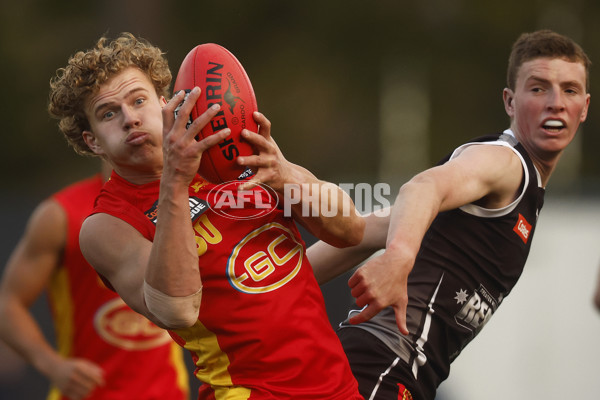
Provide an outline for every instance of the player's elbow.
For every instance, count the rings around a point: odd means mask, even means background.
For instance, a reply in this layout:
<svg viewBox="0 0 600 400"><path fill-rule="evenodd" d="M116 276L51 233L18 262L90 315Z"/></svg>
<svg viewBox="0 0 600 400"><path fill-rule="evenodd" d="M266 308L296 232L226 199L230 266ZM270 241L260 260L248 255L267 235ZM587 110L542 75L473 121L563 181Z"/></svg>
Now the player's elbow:
<svg viewBox="0 0 600 400"><path fill-rule="evenodd" d="M343 229L343 233L337 246L341 248L346 247L350 247L358 245L362 242L364 234L365 228L365 220L359 215L352 217L351 219Z"/></svg>
<svg viewBox="0 0 600 400"><path fill-rule="evenodd" d="M364 235L365 227L365 220L361 217L355 219L354 223L351 229L349 240L349 246L355 246L361 243L363 239Z"/></svg>
<svg viewBox="0 0 600 400"><path fill-rule="evenodd" d="M157 321L159 326L168 329L184 329L193 326L198 320L198 316L201 302L202 288L192 295L181 297L175 297L167 295L156 289L144 282L144 299L148 310Z"/></svg>

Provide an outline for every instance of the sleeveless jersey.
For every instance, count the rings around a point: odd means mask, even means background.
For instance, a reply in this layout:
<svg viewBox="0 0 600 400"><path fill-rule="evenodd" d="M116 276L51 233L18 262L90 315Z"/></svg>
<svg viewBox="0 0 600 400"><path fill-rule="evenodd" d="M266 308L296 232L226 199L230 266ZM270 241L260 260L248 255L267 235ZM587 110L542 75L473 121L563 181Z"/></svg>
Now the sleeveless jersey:
<svg viewBox="0 0 600 400"><path fill-rule="evenodd" d="M491 135L477 139L458 148L450 157L455 156L467 146L480 145L500 145L509 147L520 157L524 171L520 195L512 204L501 209L491 210L471 204L439 214L432 223L423 240L413 268L408 278L408 294L407 323L410 335L406 336L400 334L396 324L394 311L390 308L385 309L369 321L352 327L364 329L378 337L404 361L413 375L407 378L422 391L424 399L434 399L436 387L448 376L451 363L461 351L479 332L514 286L522 272L528 255L539 212L543 204L544 191L539 175L525 150L516 140L509 130L502 135ZM351 325L344 321L339 327L350 330Z"/></svg>
<svg viewBox="0 0 600 400"><path fill-rule="evenodd" d="M195 375L203 384L200 390L199 399L340 399L362 399L342 348L328 320L322 295L305 254L305 245L292 218L284 216L284 211L274 205L276 197L257 187L243 193L237 191L237 184L213 185L196 176L189 189L190 215L196 237L200 273L203 285L201 305L197 323L190 328L169 331L174 340L190 351L196 366ZM156 222L161 216L157 209L160 181L135 186L114 173L98 199L94 212L111 214L130 224L149 240L153 240ZM240 201L245 199L247 207L240 207Z"/></svg>
<svg viewBox="0 0 600 400"><path fill-rule="evenodd" d="M92 211L95 197L99 194L103 183L100 174L71 185L51 197L63 208L67 219L66 243L61 265L53 275L48 291L49 301L53 315L58 351L63 356L89 359L103 368L106 385L98 388L86 399L95 400L132 400L159 400L166 399L183 400L189 398L188 377L180 347L173 344L168 334L128 307L115 292L106 288L93 268L86 262L79 248L79 233L82 222ZM47 399L65 399L54 386Z"/></svg>

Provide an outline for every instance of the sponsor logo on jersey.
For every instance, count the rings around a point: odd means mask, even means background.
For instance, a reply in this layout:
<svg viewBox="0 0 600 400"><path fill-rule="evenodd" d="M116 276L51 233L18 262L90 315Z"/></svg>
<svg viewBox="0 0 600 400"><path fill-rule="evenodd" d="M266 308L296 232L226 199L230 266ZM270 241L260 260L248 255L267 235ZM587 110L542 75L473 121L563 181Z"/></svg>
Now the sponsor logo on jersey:
<svg viewBox="0 0 600 400"><path fill-rule="evenodd" d="M302 245L291 230L281 224L273 222L254 230L244 237L234 248L228 260L227 267L227 274L230 284L236 289L244 293L255 294L268 292L278 289L292 280L299 272L303 262L304 250Z"/></svg>
<svg viewBox="0 0 600 400"><path fill-rule="evenodd" d="M135 312L126 305L121 298L114 298L98 309L94 317L94 326L99 336L108 343L116 347L127 350L143 350L155 348L163 345L167 343L171 340L167 331L158 327L141 315Z"/></svg>
<svg viewBox="0 0 600 400"><path fill-rule="evenodd" d="M239 175L237 179L239 180L243 180L254 175L254 173L250 168L246 167L244 171Z"/></svg>
<svg viewBox="0 0 600 400"><path fill-rule="evenodd" d="M189 202L191 218L192 221L195 222L199 216L203 214L209 207L209 206L208 202L204 200L197 197L190 197Z"/></svg>
<svg viewBox="0 0 600 400"><path fill-rule="evenodd" d="M195 193L198 193L200 190L202 188L210 184L210 183L204 180L200 179L191 185L191 189L193 189Z"/></svg>
<svg viewBox="0 0 600 400"><path fill-rule="evenodd" d="M149 220L155 225L156 225L158 212L158 199L151 207L150 209L144 212L144 213Z"/></svg>
<svg viewBox="0 0 600 400"><path fill-rule="evenodd" d="M486 288L482 285L477 289L475 289L471 295L465 290L461 288L456 294L457 304L463 305L455 316L455 320L457 324L466 328L472 331L478 331L483 328L498 306L498 302L494 299Z"/></svg>
<svg viewBox="0 0 600 400"><path fill-rule="evenodd" d="M209 209L209 205L207 201L194 196L189 198L190 215L192 222L195 222L198 218L201 215L207 210ZM158 199L150 209L144 212L147 218L156 226L158 214Z"/></svg>
<svg viewBox="0 0 600 400"><path fill-rule="evenodd" d="M527 244L532 227L532 225L528 223L526 219L520 214L518 216L518 220L516 224L513 229L514 232L522 239L525 244Z"/></svg>

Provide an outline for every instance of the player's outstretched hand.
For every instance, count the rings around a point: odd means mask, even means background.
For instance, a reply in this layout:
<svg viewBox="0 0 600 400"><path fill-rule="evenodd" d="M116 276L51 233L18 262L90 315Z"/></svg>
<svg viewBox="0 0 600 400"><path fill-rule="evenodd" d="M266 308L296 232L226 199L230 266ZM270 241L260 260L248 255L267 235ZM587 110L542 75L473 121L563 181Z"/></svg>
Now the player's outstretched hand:
<svg viewBox="0 0 600 400"><path fill-rule="evenodd" d="M352 295L356 300L357 306L363 308L360 313L350 318L349 323L354 324L359 324L372 318L384 308L390 306L394 309L399 330L404 336L409 334L406 323L406 312L408 300L407 291L407 279L408 275L402 267L402 261L393 257L387 251L373 258L355 271L348 282Z"/></svg>

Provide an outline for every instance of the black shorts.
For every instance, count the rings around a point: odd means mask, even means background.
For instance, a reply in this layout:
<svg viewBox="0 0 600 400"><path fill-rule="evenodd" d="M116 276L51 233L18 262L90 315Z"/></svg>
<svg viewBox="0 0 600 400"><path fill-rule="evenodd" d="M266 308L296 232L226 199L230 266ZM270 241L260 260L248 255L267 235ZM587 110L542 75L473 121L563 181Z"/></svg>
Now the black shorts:
<svg viewBox="0 0 600 400"><path fill-rule="evenodd" d="M381 341L369 332L359 328L348 327L338 329L337 333L349 361L353 373L358 382L360 394L367 400L419 400L423 399L408 365L403 361Z"/></svg>

